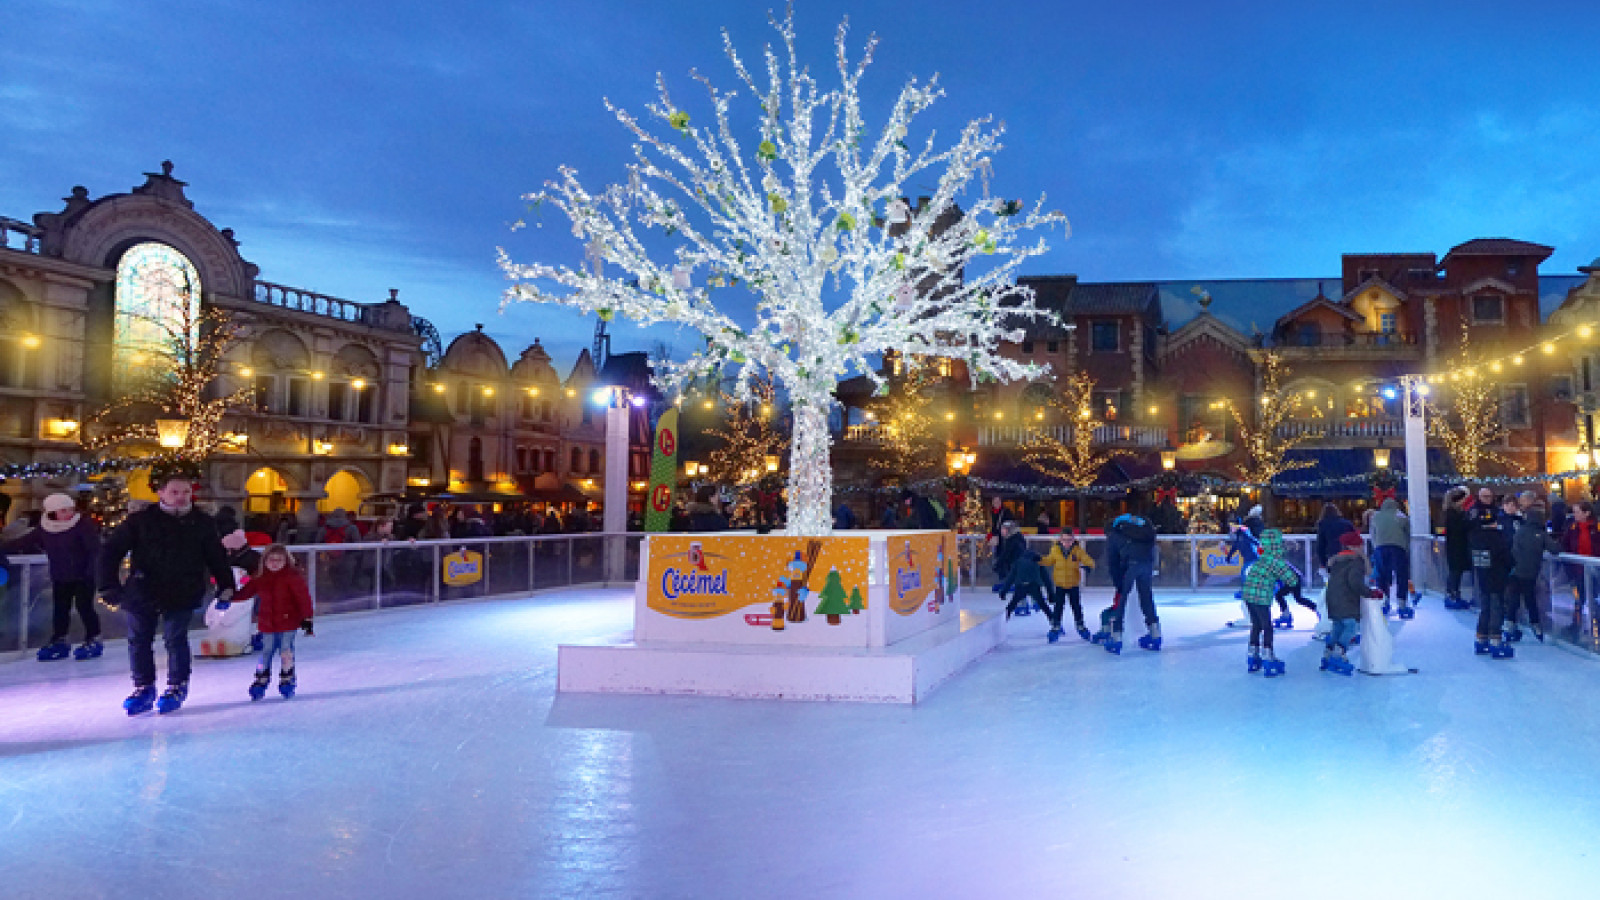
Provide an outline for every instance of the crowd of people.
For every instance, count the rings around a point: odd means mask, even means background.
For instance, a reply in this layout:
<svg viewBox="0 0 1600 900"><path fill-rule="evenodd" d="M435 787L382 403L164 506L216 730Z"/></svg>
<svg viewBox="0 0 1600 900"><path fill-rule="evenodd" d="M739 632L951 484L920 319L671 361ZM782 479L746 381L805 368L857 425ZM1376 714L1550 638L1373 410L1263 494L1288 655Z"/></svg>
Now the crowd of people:
<svg viewBox="0 0 1600 900"><path fill-rule="evenodd" d="M1232 520L1223 519L1227 562L1238 562L1243 616L1226 624L1249 629L1246 670L1274 677L1285 674L1285 665L1275 654L1274 632L1294 625L1289 599L1317 615L1312 637L1323 642L1322 670L1348 675L1355 669L1347 655L1360 642L1363 600L1381 601L1381 615L1414 619L1418 594L1411 573L1412 526L1401 501L1390 495L1354 523L1331 503L1324 506L1312 546L1313 563L1324 575L1325 590L1313 599L1306 594L1311 581L1289 560L1282 531L1267 526L1259 505ZM1474 653L1497 659L1513 659L1524 616L1534 637L1543 643L1547 631L1538 602L1537 584L1552 553L1600 557L1600 529L1593 504L1585 500L1571 508L1556 498L1548 508L1534 491L1498 495L1487 486L1474 493L1461 486L1446 494L1444 528L1447 571L1446 609L1478 609ZM1137 598L1146 633L1137 641L1140 648L1159 652L1163 639L1152 590L1159 512L1121 511L1105 523L1101 563L1107 570L1114 594L1093 634L1085 625L1080 588L1096 563L1076 528L1060 529L1044 554L1030 547L1014 511L997 497L990 505L988 541L997 581L994 589L1006 598L1006 618L1040 609L1050 622L1046 638L1054 644L1065 633L1064 616L1069 604L1079 637L1120 655L1127 607ZM1565 563L1580 607L1588 605L1590 589L1581 564ZM1470 572L1476 597L1468 600L1460 588ZM1038 534L1053 534L1047 519L1040 522Z"/></svg>

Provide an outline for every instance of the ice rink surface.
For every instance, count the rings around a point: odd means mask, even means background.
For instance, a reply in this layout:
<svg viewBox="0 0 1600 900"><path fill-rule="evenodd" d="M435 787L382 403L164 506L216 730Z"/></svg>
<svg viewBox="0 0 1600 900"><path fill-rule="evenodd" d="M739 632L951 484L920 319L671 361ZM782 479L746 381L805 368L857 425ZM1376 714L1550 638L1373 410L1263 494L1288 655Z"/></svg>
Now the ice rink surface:
<svg viewBox="0 0 1600 900"><path fill-rule="evenodd" d="M299 697L248 701L252 658L197 662L190 700L178 714L127 719L119 707L129 688L122 644L96 662L0 663L0 898L555 897L823 897L1498 898L1580 898L1600 893L1600 662L1528 639L1512 661L1473 657L1470 614L1447 612L1430 596L1415 621L1395 624L1398 657L1421 673L1389 678L1320 674L1307 626L1277 636L1288 675L1272 681L1244 673L1244 634L1222 626L1239 613L1233 600L1160 598L1167 648L1156 654L1130 647L1119 659L1073 637L1049 646L1042 615L1012 620L1009 641L916 707L555 694L555 645L629 629L630 601L623 591L575 591L524 600L470 603L328 618L299 643Z"/></svg>

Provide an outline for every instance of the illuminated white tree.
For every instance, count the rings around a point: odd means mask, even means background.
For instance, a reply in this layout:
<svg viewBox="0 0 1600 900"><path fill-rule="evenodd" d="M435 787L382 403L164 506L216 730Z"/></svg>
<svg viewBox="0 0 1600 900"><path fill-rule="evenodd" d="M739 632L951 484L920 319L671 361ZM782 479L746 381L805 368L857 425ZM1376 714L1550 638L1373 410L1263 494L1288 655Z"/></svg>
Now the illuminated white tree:
<svg viewBox="0 0 1600 900"><path fill-rule="evenodd" d="M527 200L536 208L548 203L565 213L592 263L588 266L517 265L502 248L499 263L513 282L505 300L559 303L607 319L620 314L643 325L674 322L704 335L705 347L686 360L656 366L657 386L672 394L697 377L731 377L739 397L747 397L751 380L765 373L788 394L793 408L789 532L806 536L830 533L831 480L828 420L838 379L860 372L884 388L875 362L886 351L964 359L974 379L1038 378L1045 368L1001 357L999 343L1018 340L1029 319L1049 317L1013 279L1020 262L1047 249L1042 239L1022 244L1026 232L1066 222L1062 215L989 195L990 163L1004 128L983 117L964 126L954 146L940 151L931 132L918 150L909 145L914 118L944 94L935 79L925 84L912 79L899 92L882 131L870 134L862 116L859 86L877 42L870 38L859 61L849 60L843 23L834 39L839 86L823 92L797 55L792 12L772 22L784 46L766 48L763 82L746 67L724 31L724 53L754 98L759 120L751 148L735 137L734 92L724 92L696 73L708 93L712 124L697 126L657 76L659 99L647 108L663 133L607 102L607 107L637 140L627 181L591 194L570 167ZM912 183L938 179L929 202L911 206L904 198ZM731 311L742 293L754 300L754 315L742 322ZM676 244L665 260L652 258L652 248ZM602 262L620 269L618 277L605 277Z"/></svg>

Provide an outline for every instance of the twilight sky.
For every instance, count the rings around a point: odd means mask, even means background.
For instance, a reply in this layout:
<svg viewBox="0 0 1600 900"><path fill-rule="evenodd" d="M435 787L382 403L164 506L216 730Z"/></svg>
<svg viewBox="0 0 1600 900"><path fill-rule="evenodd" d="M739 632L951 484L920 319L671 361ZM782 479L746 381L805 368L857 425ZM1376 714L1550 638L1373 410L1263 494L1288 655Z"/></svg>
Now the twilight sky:
<svg viewBox="0 0 1600 900"><path fill-rule="evenodd" d="M1042 192L1072 220L1072 235L1024 270L1103 280L1336 276L1342 252L1443 251L1475 236L1507 236L1556 246L1542 273L1567 274L1600 254L1600 80L1592 2L1168 2L799 2L802 49L829 87L832 29L848 13L855 48L874 30L883 40L866 85L879 111L907 77L940 74L947 96L925 119L948 135L965 120L990 113L1008 124L1007 149L996 159L998 193L1031 198ZM481 321L512 355L540 336L564 370L594 325L569 312L524 306L497 312L503 281L493 259L500 244L521 261L577 262L582 249L557 217L541 229L510 233L524 194L571 163L593 190L623 177L630 145L601 98L642 113L659 71L682 98L697 98L691 67L732 88L718 29L726 25L749 62L769 38L765 3L524 0L441 2L323 0L49 0L0 3L0 214L28 220L84 183L94 196L129 190L169 157L203 216L234 230L265 279L363 301L381 300L390 286L449 337ZM616 322L616 349L642 349L657 336ZM697 340L663 334L683 351Z"/></svg>

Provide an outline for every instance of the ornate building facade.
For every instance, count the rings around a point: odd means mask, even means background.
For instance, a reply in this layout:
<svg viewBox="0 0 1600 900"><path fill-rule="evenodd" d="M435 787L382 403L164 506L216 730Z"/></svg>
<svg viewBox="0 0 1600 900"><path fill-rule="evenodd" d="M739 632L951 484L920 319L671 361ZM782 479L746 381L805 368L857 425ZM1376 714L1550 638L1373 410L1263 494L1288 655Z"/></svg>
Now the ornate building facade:
<svg viewBox="0 0 1600 900"><path fill-rule="evenodd" d="M604 416L588 399L598 375L586 351L563 379L537 340L513 364L481 330L460 336L442 354L432 325L413 316L393 290L380 302L360 303L261 280L229 228L219 229L195 210L168 162L133 191L91 199L88 189L75 187L59 212L37 214L32 223L0 218L0 465L84 460L79 437L87 417L118 395L129 374L150 363L142 349L157 338L145 331L186 302L224 312L239 331L215 390L245 390L254 402L229 414L223 425L232 438L206 465L205 499L251 512L295 514L303 523L336 506L355 511L374 499L449 493L506 501L537 499L581 504L604 494ZM12 479L0 485L20 510L37 509L43 495L73 484L69 479ZM130 494L149 499L140 472L128 477Z"/></svg>

